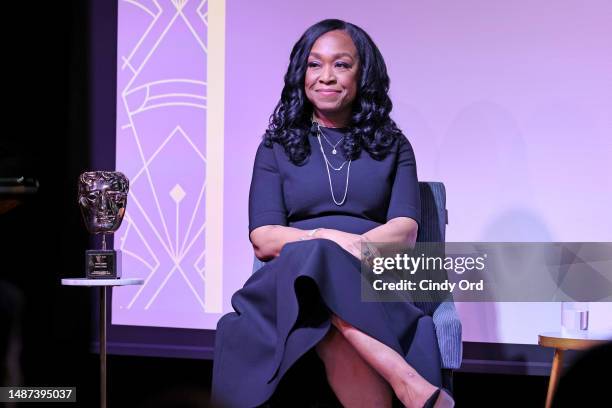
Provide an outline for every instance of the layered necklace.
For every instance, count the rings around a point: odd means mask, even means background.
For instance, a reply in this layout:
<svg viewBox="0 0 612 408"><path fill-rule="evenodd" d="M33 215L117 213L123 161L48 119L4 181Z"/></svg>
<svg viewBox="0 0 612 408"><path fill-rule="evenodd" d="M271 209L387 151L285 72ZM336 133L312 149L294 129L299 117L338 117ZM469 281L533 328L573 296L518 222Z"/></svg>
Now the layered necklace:
<svg viewBox="0 0 612 408"><path fill-rule="evenodd" d="M328 159L323 147L321 140L321 135L325 139L328 144L332 147L332 154L336 155L337 151L336 148L343 139L342 137L336 144L332 144L322 132L320 126L318 122L314 121L316 125L317 129L317 138L324 160L327 172L330 190L333 202L338 206L343 205L345 201L347 196L351 162L353 160L344 161L339 167L335 167ZM344 194L342 200L338 201L335 196L332 185L330 168L335 171L341 171L348 161L346 180L345 189Z"/></svg>
<svg viewBox="0 0 612 408"><path fill-rule="evenodd" d="M338 145L343 139L343 136L337 143L333 144L331 143L324 133L319 131L319 132L324 139L332 148L332 154L336 156L337 152L336 148Z"/></svg>

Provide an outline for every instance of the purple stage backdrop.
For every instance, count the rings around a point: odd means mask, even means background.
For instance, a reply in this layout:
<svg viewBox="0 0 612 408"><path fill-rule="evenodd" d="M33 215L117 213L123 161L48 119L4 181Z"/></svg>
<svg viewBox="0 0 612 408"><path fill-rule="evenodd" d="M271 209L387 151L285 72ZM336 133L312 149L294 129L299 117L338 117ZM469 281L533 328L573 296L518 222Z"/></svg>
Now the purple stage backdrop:
<svg viewBox="0 0 612 408"><path fill-rule="evenodd" d="M610 177L612 149L612 2L588 0L420 2L416 1L312 1L308 2L227 0L128 0L119 2L117 73L117 168L132 180L127 214L121 230L116 235L115 247L124 251L123 266L125 276L146 278L144 286L120 288L113 293L113 324L212 329L221 315L231 311L230 297L251 274L253 255L247 236L247 200L253 157L270 115L278 99L290 49L304 29L322 18L341 18L357 24L369 32L382 51L390 71L393 116L415 147L420 180L443 181L447 188L449 216L448 241L612 241L612 182ZM458 304L467 341L536 343L538 332L559 329L560 304ZM612 327L610 304L591 304L592 329Z"/></svg>

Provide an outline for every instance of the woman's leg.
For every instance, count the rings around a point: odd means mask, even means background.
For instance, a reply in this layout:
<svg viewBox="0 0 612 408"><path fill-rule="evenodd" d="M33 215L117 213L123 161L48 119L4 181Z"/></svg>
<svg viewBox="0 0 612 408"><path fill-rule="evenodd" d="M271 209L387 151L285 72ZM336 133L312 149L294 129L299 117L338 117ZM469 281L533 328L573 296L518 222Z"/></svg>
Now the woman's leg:
<svg viewBox="0 0 612 408"><path fill-rule="evenodd" d="M401 355L391 348L357 329L341 319L337 316L332 314L331 320L333 325L354 348L359 355L381 376L390 384L400 401L409 408L416 407L421 408L430 396L438 389L419 375L417 371L408 364ZM452 401L446 403L439 406L453 406Z"/></svg>
<svg viewBox="0 0 612 408"><path fill-rule="evenodd" d="M391 389L385 380L371 367L367 364L338 330L332 326L326 336L316 345L316 352L324 363L328 381L332 389L343 406L347 408L361 407L368 408L390 408L392 403Z"/></svg>

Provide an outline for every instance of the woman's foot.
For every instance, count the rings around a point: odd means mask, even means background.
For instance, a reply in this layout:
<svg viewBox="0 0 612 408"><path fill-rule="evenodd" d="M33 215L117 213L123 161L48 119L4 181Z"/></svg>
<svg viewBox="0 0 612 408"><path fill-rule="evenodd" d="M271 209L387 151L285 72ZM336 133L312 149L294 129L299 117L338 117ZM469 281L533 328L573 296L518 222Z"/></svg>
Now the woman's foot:
<svg viewBox="0 0 612 408"><path fill-rule="evenodd" d="M411 372L403 374L401 380L396 380L391 384L396 395L401 402L408 408L420 408L425 407L428 401L438 389L427 381L416 372Z"/></svg>
<svg viewBox="0 0 612 408"><path fill-rule="evenodd" d="M394 391L399 400L408 408L450 408L454 407L454 400L445 390L434 386L418 374L416 374L407 378L398 385L394 386Z"/></svg>
<svg viewBox="0 0 612 408"><path fill-rule="evenodd" d="M423 406L423 408L453 408L455 404L453 398L443 389L439 388L431 395Z"/></svg>

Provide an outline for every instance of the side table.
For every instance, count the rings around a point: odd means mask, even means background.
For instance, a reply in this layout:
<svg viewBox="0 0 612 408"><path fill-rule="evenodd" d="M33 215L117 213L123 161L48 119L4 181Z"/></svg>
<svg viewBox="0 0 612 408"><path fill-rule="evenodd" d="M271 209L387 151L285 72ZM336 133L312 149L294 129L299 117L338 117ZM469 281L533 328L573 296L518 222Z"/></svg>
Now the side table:
<svg viewBox="0 0 612 408"><path fill-rule="evenodd" d="M560 377L563 360L563 354L565 350L585 350L592 347L606 342L612 340L612 333L608 332L591 332L587 331L581 332L572 332L568 333L560 332L549 332L543 333L538 336L538 344L541 346L554 348L554 355L547 394L545 407L550 408L555 391Z"/></svg>
<svg viewBox="0 0 612 408"><path fill-rule="evenodd" d="M107 288L116 286L137 285L142 285L145 279L133 278L106 279L70 278L61 280L61 284L67 286L99 287L100 304L99 307L99 322L100 340L99 344L100 356L100 408L106 408L106 352L107 340L106 336L107 318L106 312L107 304Z"/></svg>

